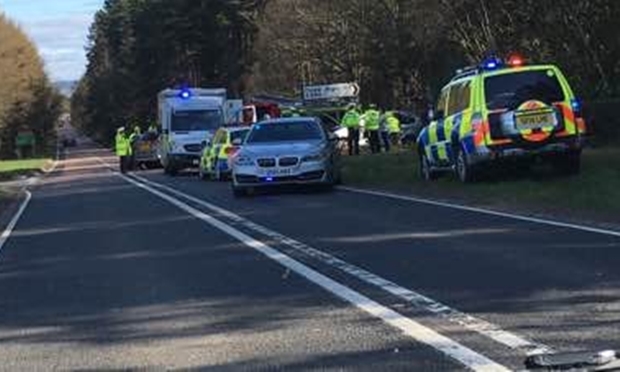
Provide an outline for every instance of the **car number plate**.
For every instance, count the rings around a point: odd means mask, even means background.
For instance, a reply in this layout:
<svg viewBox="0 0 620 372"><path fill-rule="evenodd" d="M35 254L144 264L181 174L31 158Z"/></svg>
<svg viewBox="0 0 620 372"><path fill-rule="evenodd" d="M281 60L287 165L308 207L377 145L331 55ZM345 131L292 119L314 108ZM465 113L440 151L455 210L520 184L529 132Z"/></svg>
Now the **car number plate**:
<svg viewBox="0 0 620 372"><path fill-rule="evenodd" d="M195 165L199 165L200 161L199 159L193 159L192 164Z"/></svg>
<svg viewBox="0 0 620 372"><path fill-rule="evenodd" d="M268 177L287 176L292 174L292 170L290 169L268 169L270 170L265 170L263 171L263 175Z"/></svg>
<svg viewBox="0 0 620 372"><path fill-rule="evenodd" d="M524 114L516 116L515 122L518 130L525 130L538 129L551 126L554 126L554 115L550 113L542 113L540 114Z"/></svg>

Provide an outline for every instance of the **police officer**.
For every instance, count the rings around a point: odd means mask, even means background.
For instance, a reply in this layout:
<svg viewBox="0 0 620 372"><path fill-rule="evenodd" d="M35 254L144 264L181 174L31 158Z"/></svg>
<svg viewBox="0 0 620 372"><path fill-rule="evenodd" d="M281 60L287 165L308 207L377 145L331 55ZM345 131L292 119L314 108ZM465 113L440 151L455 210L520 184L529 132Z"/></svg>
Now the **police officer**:
<svg viewBox="0 0 620 372"><path fill-rule="evenodd" d="M129 170L133 170L136 168L135 155L135 151L133 151L136 143L139 139L141 135L141 130L140 126L136 124L133 129L133 131L129 137L129 140L132 151L132 153L129 160L129 164L128 166Z"/></svg>
<svg viewBox="0 0 620 372"><path fill-rule="evenodd" d="M341 125L346 128L347 128L348 132L347 142L349 155L359 155L360 126L361 119L361 115L355 104L350 105L348 110L343 117L341 121Z"/></svg>
<svg viewBox="0 0 620 372"><path fill-rule="evenodd" d="M380 116L379 129L380 127L379 133L380 131L380 140L381 144L385 150L386 153L389 153L391 149L390 143L388 123L388 116L389 112L385 112Z"/></svg>
<svg viewBox="0 0 620 372"><path fill-rule="evenodd" d="M131 157L132 153L131 143L129 138L126 134L125 127L121 127L117 129L117 133L115 139L115 146L116 154L119 158L120 171L124 174L128 171L129 162Z"/></svg>
<svg viewBox="0 0 620 372"><path fill-rule="evenodd" d="M371 104L368 110L364 113L363 117L365 129L368 133L368 135L371 151L374 154L379 153L381 149L380 146L380 139L379 135L380 123L380 118L381 114L377 109L377 105Z"/></svg>
<svg viewBox="0 0 620 372"><path fill-rule="evenodd" d="M400 141L401 131L401 125L400 121L394 112L391 111L386 114L387 129L389 134L389 140L393 146L398 146Z"/></svg>
<svg viewBox="0 0 620 372"><path fill-rule="evenodd" d="M135 125L133 129L133 131L129 138L129 139L132 144L139 139L139 138L141 134L141 128L137 125Z"/></svg>

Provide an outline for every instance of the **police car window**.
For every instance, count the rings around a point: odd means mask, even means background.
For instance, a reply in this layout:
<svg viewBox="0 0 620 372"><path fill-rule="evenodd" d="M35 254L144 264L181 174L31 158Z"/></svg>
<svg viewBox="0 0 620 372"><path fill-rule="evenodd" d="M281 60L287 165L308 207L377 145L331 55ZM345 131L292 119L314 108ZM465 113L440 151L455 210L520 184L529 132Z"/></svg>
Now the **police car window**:
<svg viewBox="0 0 620 372"><path fill-rule="evenodd" d="M485 93L487 106L489 110L508 109L515 109L521 104L527 101L536 100L549 104L562 101L566 98L556 75L553 71L541 70L504 74L485 78Z"/></svg>
<svg viewBox="0 0 620 372"><path fill-rule="evenodd" d="M450 90L449 99L448 110L445 116L451 116L456 114L465 110L469 107L470 101L470 82L465 82L460 84L452 86Z"/></svg>
<svg viewBox="0 0 620 372"><path fill-rule="evenodd" d="M210 131L217 130L222 124L223 120L221 112L218 110L189 110L185 111L175 111L172 116L171 131Z"/></svg>

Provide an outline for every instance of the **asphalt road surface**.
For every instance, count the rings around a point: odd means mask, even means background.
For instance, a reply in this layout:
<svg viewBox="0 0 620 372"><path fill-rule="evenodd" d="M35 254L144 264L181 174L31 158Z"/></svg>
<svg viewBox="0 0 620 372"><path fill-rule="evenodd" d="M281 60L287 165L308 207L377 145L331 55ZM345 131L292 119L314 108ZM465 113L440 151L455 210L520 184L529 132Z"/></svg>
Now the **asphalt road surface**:
<svg viewBox="0 0 620 372"><path fill-rule="evenodd" d="M170 179L157 170L120 177L111 153L81 139L54 171L32 189L33 198L0 253L0 370L322 370L493 371L520 370L528 353L593 349L620 349L618 331L620 324L620 234L593 232L347 190L329 193L295 190L234 199L227 184L204 182L189 173Z"/></svg>

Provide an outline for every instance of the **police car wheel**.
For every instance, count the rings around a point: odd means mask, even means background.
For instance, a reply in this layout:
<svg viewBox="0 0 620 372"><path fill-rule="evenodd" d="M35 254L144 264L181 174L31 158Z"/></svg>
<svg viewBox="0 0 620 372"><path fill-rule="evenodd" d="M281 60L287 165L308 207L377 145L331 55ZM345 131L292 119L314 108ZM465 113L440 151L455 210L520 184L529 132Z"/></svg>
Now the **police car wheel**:
<svg viewBox="0 0 620 372"><path fill-rule="evenodd" d="M431 181L435 179L436 179L436 175L431 168L430 163L425 153L420 153L419 158L419 170L421 178L425 181Z"/></svg>
<svg viewBox="0 0 620 372"><path fill-rule="evenodd" d="M464 183L468 183L474 181L475 177L474 176L475 171L473 166L469 162L466 154L462 149L458 149L458 150L455 162L455 169L456 175L459 180Z"/></svg>

